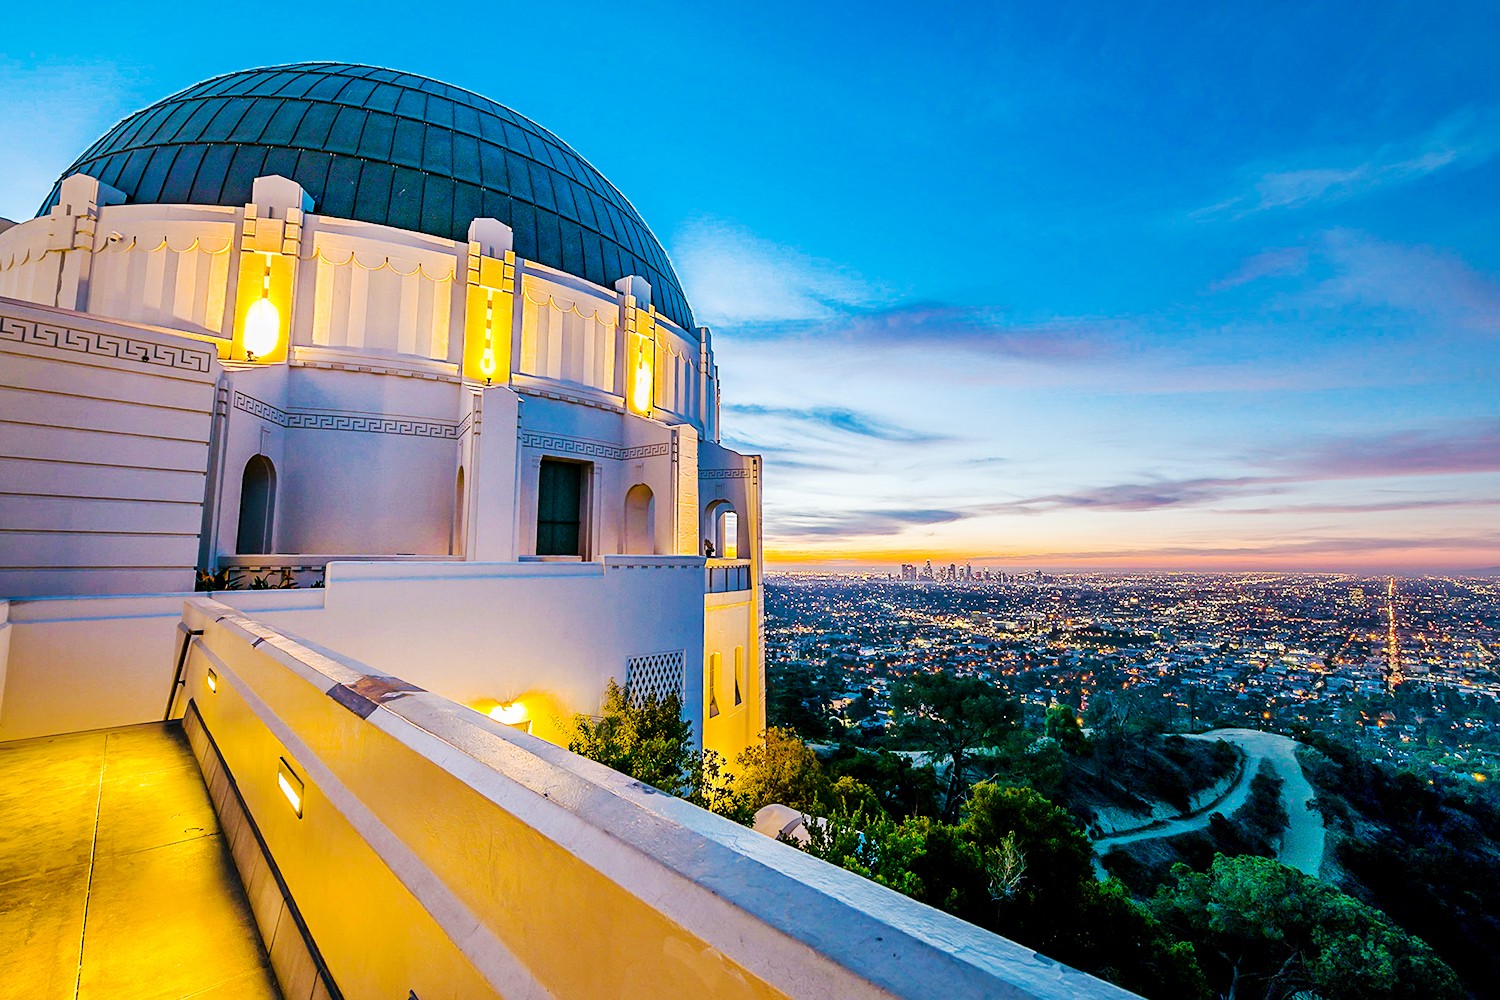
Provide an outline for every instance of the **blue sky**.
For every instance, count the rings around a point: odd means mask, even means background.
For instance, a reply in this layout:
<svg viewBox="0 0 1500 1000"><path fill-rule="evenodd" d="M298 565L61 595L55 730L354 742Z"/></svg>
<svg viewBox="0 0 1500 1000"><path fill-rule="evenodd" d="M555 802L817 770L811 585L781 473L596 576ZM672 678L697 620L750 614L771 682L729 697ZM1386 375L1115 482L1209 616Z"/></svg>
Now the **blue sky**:
<svg viewBox="0 0 1500 1000"><path fill-rule="evenodd" d="M767 547L782 561L867 563L923 557L1054 567L1452 569L1500 567L1500 73L1500 6L1480 4L862 5L531 5L464 22L453 5L318 9L266 4L178 15L63 4L0 14L0 216L28 217L73 156L121 116L202 78L250 65L327 58L391 65L470 87L528 115L565 138L630 196L671 252L700 320L713 326L724 384L726 438L767 455Z"/></svg>

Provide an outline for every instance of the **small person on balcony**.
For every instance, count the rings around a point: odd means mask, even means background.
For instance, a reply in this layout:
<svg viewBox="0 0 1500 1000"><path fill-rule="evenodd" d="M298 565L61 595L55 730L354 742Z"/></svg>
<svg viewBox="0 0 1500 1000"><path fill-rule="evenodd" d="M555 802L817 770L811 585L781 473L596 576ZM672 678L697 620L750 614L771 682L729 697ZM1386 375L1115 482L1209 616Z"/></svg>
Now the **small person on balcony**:
<svg viewBox="0 0 1500 1000"><path fill-rule="evenodd" d="M715 554L715 548L712 540L705 538L703 544L703 550L705 558L713 558Z"/></svg>

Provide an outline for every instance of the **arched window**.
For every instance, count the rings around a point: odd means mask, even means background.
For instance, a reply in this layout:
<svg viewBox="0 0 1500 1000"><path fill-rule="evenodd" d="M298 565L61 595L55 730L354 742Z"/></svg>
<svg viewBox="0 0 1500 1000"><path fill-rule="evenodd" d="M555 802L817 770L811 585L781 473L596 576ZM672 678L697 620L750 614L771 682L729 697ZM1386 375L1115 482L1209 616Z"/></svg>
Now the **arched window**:
<svg viewBox="0 0 1500 1000"><path fill-rule="evenodd" d="M628 554L655 554L654 533L654 497L650 488L644 484L635 484L625 495L623 553Z"/></svg>
<svg viewBox="0 0 1500 1000"><path fill-rule="evenodd" d="M273 538L276 474L274 466L268 457L257 454L246 463L242 479L237 544L237 552L241 554L265 554L273 551Z"/></svg>
<svg viewBox="0 0 1500 1000"><path fill-rule="evenodd" d="M704 555L710 555L708 549L711 544L713 557L730 559L738 558L738 534L737 513L727 500L716 500L708 505L704 513Z"/></svg>

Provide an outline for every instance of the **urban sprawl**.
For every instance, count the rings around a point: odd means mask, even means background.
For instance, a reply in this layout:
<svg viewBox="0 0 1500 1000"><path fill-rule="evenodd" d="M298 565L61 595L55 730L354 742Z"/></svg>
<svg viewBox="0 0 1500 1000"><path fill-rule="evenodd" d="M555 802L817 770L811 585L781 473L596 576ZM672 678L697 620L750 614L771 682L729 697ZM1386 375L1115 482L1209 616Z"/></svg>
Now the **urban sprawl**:
<svg viewBox="0 0 1500 1000"><path fill-rule="evenodd" d="M1500 777L1500 578L1379 578L1336 575L1053 574L980 569L953 563L934 569L931 563L902 566L899 574L783 574L767 578L766 645L771 692L780 690L844 728L851 738L879 742L890 717L889 696L894 682L915 672L943 670L992 680L1032 710L1056 703L1072 704L1085 714L1103 698L1158 719L1165 730L1186 731L1230 725L1341 736L1394 763L1485 781Z"/></svg>

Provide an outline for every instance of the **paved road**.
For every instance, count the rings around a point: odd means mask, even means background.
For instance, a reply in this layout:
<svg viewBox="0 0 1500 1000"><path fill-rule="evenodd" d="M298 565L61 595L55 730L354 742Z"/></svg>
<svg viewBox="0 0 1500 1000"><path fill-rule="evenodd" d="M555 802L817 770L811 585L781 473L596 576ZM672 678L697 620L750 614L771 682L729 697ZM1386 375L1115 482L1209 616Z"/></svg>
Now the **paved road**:
<svg viewBox="0 0 1500 1000"><path fill-rule="evenodd" d="M1169 821L1147 829L1100 839L1095 842L1096 855L1101 856L1114 846L1137 841L1177 835L1206 827L1214 813L1230 815L1247 801L1251 779L1258 771L1262 761L1267 761L1283 781L1282 800L1290 819L1277 856L1279 861L1313 876L1318 874L1324 850L1325 832L1321 815L1306 807L1315 794L1295 757L1296 742L1287 736L1246 729L1220 729L1190 737L1202 739L1223 739L1244 749L1247 759L1241 779L1216 806L1195 816Z"/></svg>

